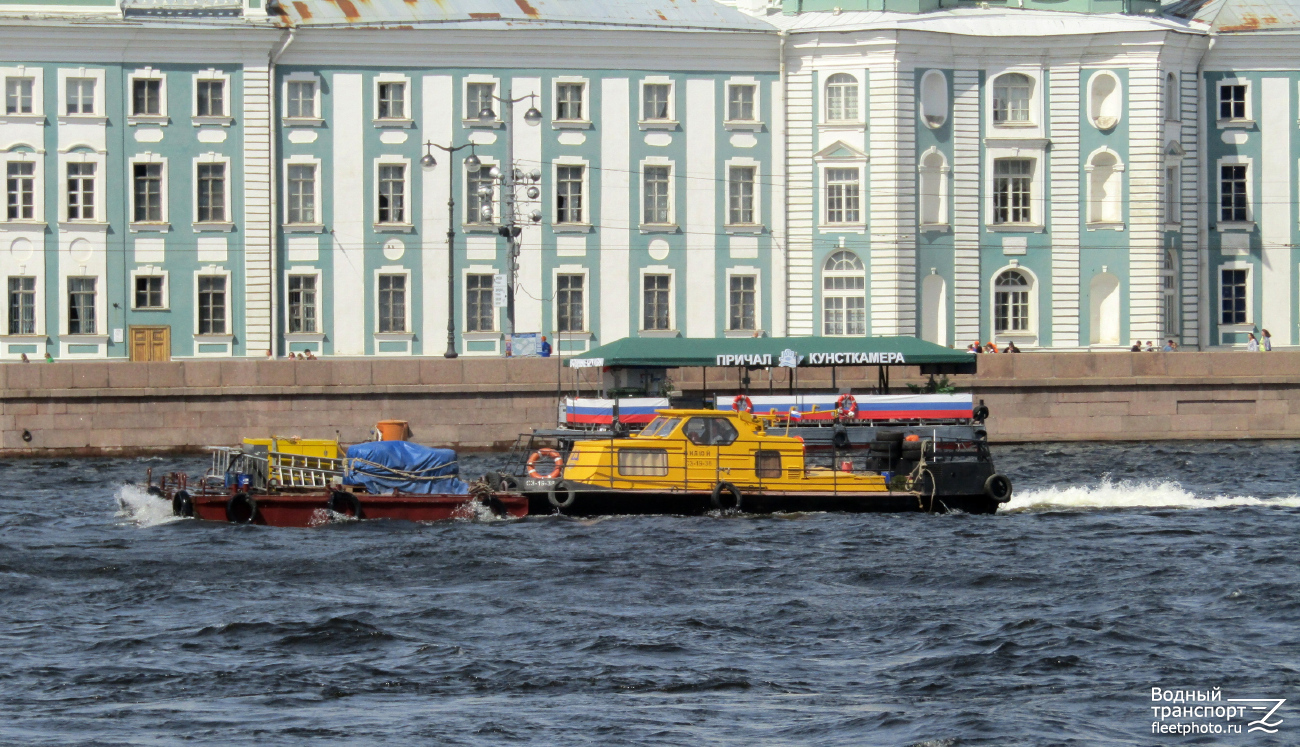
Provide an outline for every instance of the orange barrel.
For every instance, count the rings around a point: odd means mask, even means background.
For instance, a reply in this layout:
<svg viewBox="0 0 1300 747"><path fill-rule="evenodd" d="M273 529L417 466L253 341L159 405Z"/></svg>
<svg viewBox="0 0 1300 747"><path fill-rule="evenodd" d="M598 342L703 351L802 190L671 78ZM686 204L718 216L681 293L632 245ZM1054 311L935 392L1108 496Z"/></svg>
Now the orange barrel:
<svg viewBox="0 0 1300 747"><path fill-rule="evenodd" d="M408 421L400 420L384 420L378 422L376 426L380 434L381 440L386 441L404 441L410 433L409 428Z"/></svg>

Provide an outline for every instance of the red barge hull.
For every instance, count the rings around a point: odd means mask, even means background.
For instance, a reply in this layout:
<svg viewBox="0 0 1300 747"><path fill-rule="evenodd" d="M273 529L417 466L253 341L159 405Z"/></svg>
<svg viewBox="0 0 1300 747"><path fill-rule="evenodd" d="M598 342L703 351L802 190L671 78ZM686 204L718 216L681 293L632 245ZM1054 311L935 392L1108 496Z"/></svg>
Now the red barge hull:
<svg viewBox="0 0 1300 747"><path fill-rule="evenodd" d="M232 519L230 494L196 494L191 496L194 518L225 523L247 523L277 527L316 527L343 517L366 520L383 519L428 522L485 517L504 518L522 518L528 515L528 498L517 494L498 494L485 498L473 495L423 495L405 494L383 495L353 494L360 508L359 517L349 510L341 514L329 511L330 492L265 494L252 496L256 507L251 521L247 520L247 504L237 505Z"/></svg>

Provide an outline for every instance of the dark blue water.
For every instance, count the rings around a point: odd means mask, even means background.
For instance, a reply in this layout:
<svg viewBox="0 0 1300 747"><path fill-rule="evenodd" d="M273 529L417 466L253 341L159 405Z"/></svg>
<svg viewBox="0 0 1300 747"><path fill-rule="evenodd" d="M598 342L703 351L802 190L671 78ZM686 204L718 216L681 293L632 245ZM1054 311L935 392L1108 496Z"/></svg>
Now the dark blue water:
<svg viewBox="0 0 1300 747"><path fill-rule="evenodd" d="M1002 447L994 453L1018 487L1011 509L995 516L845 515L650 517L579 520L552 517L428 525L352 522L299 531L167 520L168 509L122 484L140 477L145 467L202 469L201 460L8 461L0 466L0 745L205 745L1047 745L1300 744L1300 498L1300 442ZM1224 698L1286 698L1277 734L1152 735L1151 688L1220 689ZM483 471L494 457L466 457L467 471Z"/></svg>

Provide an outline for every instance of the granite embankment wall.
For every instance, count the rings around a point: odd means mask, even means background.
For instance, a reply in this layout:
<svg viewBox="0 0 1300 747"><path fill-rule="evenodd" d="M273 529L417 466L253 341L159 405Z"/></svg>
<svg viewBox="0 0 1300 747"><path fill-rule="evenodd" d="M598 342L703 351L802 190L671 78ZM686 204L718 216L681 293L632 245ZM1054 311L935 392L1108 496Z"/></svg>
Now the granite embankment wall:
<svg viewBox="0 0 1300 747"><path fill-rule="evenodd" d="M530 428L555 424L557 375L565 391L593 392L593 371L582 382L571 369L559 370L554 359L427 359L389 360L110 362L0 364L0 456L117 453L199 449L206 445L231 444L246 436L338 437L345 441L364 440L377 419L410 420L416 440L468 449L500 448ZM990 438L999 442L1026 441L1259 438L1300 438L1300 352L1246 353L1035 353L980 356L978 375L952 377L959 387L971 389L991 407ZM836 373L836 385L865 390L875 383L876 368L842 367ZM797 375L798 390L830 391L830 369L805 369ZM736 370L709 370L707 392L729 393L738 389ZM689 395L701 392L701 369L683 369L672 374L677 386ZM894 391L905 392L905 383L923 381L915 369L899 368L892 375ZM768 390L767 372L754 372L749 386L754 394ZM777 370L771 387L788 392L787 370Z"/></svg>

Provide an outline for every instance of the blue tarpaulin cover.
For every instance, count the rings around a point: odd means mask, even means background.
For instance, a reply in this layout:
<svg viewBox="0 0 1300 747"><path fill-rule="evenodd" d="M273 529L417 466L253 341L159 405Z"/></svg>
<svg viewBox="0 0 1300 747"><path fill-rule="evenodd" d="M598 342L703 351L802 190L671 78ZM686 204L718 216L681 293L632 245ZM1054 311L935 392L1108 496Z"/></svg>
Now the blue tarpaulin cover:
<svg viewBox="0 0 1300 747"><path fill-rule="evenodd" d="M468 493L468 484L460 479L456 451L449 449L437 449L405 441L375 441L349 446L347 450L347 467L343 482L348 485L360 485L373 495L396 491L415 494L443 494L462 495Z"/></svg>

